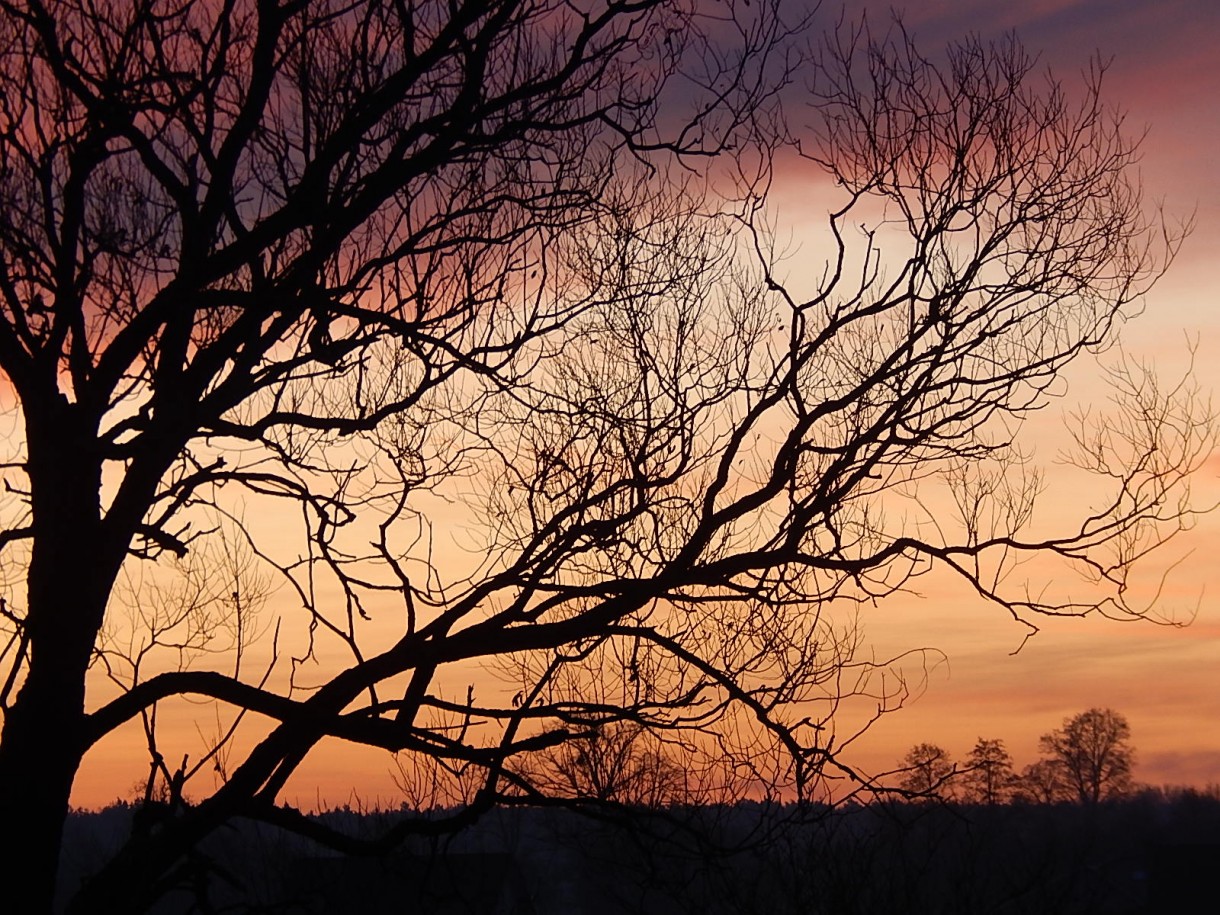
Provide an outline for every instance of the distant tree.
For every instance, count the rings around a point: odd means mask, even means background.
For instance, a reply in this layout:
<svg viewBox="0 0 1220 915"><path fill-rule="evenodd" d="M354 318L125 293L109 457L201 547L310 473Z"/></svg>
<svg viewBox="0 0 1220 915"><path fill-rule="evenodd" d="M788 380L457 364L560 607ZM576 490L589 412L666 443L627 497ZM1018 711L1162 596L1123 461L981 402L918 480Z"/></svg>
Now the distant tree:
<svg viewBox="0 0 1220 915"><path fill-rule="evenodd" d="M977 803L990 804L1002 803L1010 798L1013 789L1015 778L1011 756L1000 739L985 739L980 737L968 757L961 775L961 782L966 799Z"/></svg>
<svg viewBox="0 0 1220 915"><path fill-rule="evenodd" d="M949 753L939 746L929 743L920 743L911 748L902 760L902 772L899 783L902 790L915 794L934 796L948 795L950 783L956 771Z"/></svg>
<svg viewBox="0 0 1220 915"><path fill-rule="evenodd" d="M1043 751L1056 763L1069 791L1083 804L1094 804L1103 798L1125 793L1130 788L1134 751L1130 744L1130 727L1124 716L1109 708L1094 708L1065 719L1062 728L1042 736L1040 743Z"/></svg>
<svg viewBox="0 0 1220 915"><path fill-rule="evenodd" d="M1068 795L1061 762L1054 759L1040 759L1024 767L1018 777L1014 793L1016 798L1026 803L1041 804L1052 804L1064 800Z"/></svg>
<svg viewBox="0 0 1220 915"><path fill-rule="evenodd" d="M597 727L584 739L569 741L540 754L531 776L536 784L547 789L550 795L650 807L656 807L685 799L683 770L665 753L664 749L643 726L630 722L618 722Z"/></svg>

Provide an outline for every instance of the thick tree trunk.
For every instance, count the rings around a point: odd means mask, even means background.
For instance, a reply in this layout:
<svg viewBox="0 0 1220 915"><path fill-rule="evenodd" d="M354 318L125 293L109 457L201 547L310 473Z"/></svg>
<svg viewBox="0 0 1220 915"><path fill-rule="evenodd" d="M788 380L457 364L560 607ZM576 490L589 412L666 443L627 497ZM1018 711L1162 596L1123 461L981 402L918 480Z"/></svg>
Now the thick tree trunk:
<svg viewBox="0 0 1220 915"><path fill-rule="evenodd" d="M0 886L17 889L29 912L49 911L54 894L62 834L73 783L85 749L85 680L96 634L104 611L105 597L98 593L96 576L71 570L40 568L35 563L30 569L30 604L31 654L26 679L12 707L7 712L0 741L0 815L14 841L6 854L0 857Z"/></svg>
<svg viewBox="0 0 1220 915"><path fill-rule="evenodd" d="M100 497L101 463L96 454L96 428L81 419L80 409L57 397L53 403L26 413L33 538L27 577L26 624L30 653L24 681L5 717L0 743L0 816L13 840L0 860L0 884L12 898L22 898L23 912L50 912L54 896L61 841L73 783L85 749L85 680L109 595L126 546L107 541L102 527Z"/></svg>
<svg viewBox="0 0 1220 915"><path fill-rule="evenodd" d="M11 840L5 854L0 857L0 882L10 897L23 899L23 912L50 912L54 896L63 829L73 783L82 755L84 670L64 657L52 658L45 649L33 658L26 682L6 717L0 744L0 812Z"/></svg>

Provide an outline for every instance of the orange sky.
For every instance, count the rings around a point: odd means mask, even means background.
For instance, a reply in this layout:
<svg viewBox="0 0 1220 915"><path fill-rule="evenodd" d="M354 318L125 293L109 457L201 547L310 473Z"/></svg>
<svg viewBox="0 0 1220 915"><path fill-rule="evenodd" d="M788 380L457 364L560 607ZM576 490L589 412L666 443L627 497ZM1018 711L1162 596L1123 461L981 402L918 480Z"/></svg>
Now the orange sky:
<svg viewBox="0 0 1220 915"><path fill-rule="evenodd" d="M1014 657L1026 630L994 609L979 606L952 589L894 601L867 612L862 622L879 655L925 645L941 650L947 660L933 670L925 692L905 709L884 719L859 743L852 761L867 770L889 769L913 742L938 742L960 759L979 736L1004 738L1020 765L1037 756L1037 738L1067 716L1092 706L1112 706L1129 717L1138 754L1136 777L1146 782L1220 783L1220 526L1220 512L1174 543L1167 558L1185 557L1169 581L1165 606L1183 612L1199 611L1192 627L1180 629L1102 620L1052 621ZM971 31L987 39L1014 27L1026 45L1068 78L1085 65L1091 49L1114 57L1104 95L1128 111L1131 130L1149 129L1142 168L1146 192L1172 215L1195 215L1197 226L1172 270L1148 301L1146 314L1125 333L1126 348L1135 356L1153 359L1170 374L1185 367L1185 339L1198 340L1197 376L1206 390L1220 391L1220 321L1214 272L1220 253L1220 185L1214 160L1220 145L1220 58L1213 47L1220 30L1220 4L1210 0L1034 0L1021 4L998 4L991 0L926 0L909 5L904 21L927 49ZM311 807L317 797L339 804L350 798L349 785L365 801L398 802L383 756L322 752L291 781L285 799ZM86 760L73 800L79 806L96 806L127 794L146 765L130 755L139 730L130 728L103 741ZM795 231L818 220L827 209L821 201L799 194L786 196L777 216ZM1197 483L1201 496L1220 499L1220 461L1213 460ZM188 743L195 724L184 721L162 737ZM1068 394L1061 410L1068 411L1090 387L1085 378ZM800 175L784 174L779 187L799 185ZM870 15L885 17L890 4L877 4Z"/></svg>
<svg viewBox="0 0 1220 915"><path fill-rule="evenodd" d="M1183 614L1199 609L1194 625L1180 629L1094 619L1051 622L1013 658L1024 629L1000 614L962 598L897 601L870 612L865 624L871 641L885 647L935 646L948 656L919 699L875 727L859 745L857 760L867 768L891 767L910 744L926 740L939 743L960 759L979 736L1003 738L1020 764L1037 757L1037 738L1069 715L1092 706L1112 706L1129 717L1138 754L1136 776L1146 783L1220 783L1220 548L1220 514L1213 514L1170 547L1165 559L1185 557L1168 582L1163 607ZM1125 349L1176 376L1186 368L1186 337L1198 340L1197 378L1205 391L1220 391L1220 312L1214 271L1220 259L1220 186L1215 153L1220 147L1220 58L1214 46L1220 31L1220 5L1210 0L1040 0L1019 4L998 4L984 0L923 0L907 5L904 20L922 46L929 49L971 31L986 39L1014 28L1027 47L1068 80L1084 66L1091 51L1114 58L1103 88L1106 99L1127 111L1130 131L1148 130L1141 169L1147 198L1162 202L1171 218L1195 214L1196 226L1173 268L1148 299L1146 312L1124 334ZM1214 457L1195 483L1202 502L1220 497L1220 461ZM1065 397L1062 413L1088 395L1091 385L1083 377ZM870 17L884 18L888 4L870 4Z"/></svg>

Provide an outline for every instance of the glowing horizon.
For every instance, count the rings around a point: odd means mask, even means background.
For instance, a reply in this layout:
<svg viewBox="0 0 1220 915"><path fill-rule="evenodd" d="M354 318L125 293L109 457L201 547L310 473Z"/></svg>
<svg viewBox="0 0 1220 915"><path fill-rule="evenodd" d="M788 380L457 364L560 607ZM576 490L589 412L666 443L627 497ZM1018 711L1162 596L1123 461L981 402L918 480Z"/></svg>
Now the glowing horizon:
<svg viewBox="0 0 1220 915"><path fill-rule="evenodd" d="M1185 557L1169 577L1165 604L1198 616L1189 628L1179 629L1101 620L1047 620L1043 632L1012 656L1027 631L1000 613L953 592L893 600L863 615L866 634L881 655L923 644L945 653L948 663L933 670L923 694L903 710L881 720L848 759L869 772L891 768L913 742L939 743L961 760L978 737L1003 739L1019 766L1036 758L1038 736L1060 725L1064 717L1093 706L1112 706L1132 722L1137 781L1202 786L1220 781L1220 696L1213 687L1220 664L1220 610L1207 602L1219 582L1213 557L1220 548L1220 515L1212 515L1172 544L1166 558ZM1220 69L1208 44L1220 24L1220 14L1207 0L1182 0L1152 8L1137 2L1039 2L1016 11L970 0L945 0L911 9L905 20L923 46L933 48L970 30L990 39L1014 27L1030 51L1040 53L1070 83L1092 49L1113 56L1103 98L1126 110L1134 132L1149 124L1142 170L1147 195L1163 201L1170 216L1195 214L1195 229L1169 273L1149 297L1145 314L1125 329L1125 346L1134 357L1155 360L1170 378L1185 368L1186 340L1198 339L1197 378L1204 390L1220 390L1220 312L1208 287L1220 243L1220 185L1214 179L1206 151L1220 145ZM287 802L343 804L353 796L388 800L395 788L384 754L342 749L328 742L296 773L282 795ZM138 725L130 724L95 747L86 758L73 793L74 805L91 809L127 795L148 768ZM1201 503L1217 499L1220 462L1214 457L1196 481ZM193 723L164 718L164 740L189 742ZM481 688L497 688L487 671L470 672ZM803 221L795 210L785 218ZM1063 408L1075 402L1070 391Z"/></svg>

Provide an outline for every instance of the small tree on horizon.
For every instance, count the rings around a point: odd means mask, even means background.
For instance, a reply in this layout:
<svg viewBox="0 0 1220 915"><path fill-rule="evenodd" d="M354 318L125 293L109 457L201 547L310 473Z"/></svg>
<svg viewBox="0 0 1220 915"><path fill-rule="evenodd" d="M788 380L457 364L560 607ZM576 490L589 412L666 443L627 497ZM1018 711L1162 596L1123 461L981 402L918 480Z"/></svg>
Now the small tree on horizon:
<svg viewBox="0 0 1220 915"><path fill-rule="evenodd" d="M1011 798L1015 780L1012 758L1001 739L985 739L980 737L967 758L961 774L961 780L965 797L969 801L988 805L1002 803Z"/></svg>
<svg viewBox="0 0 1220 915"><path fill-rule="evenodd" d="M1068 795L1061 762L1053 759L1040 759L1025 766L1018 775L1013 799L1027 803L1049 805L1065 800Z"/></svg>
<svg viewBox="0 0 1220 915"><path fill-rule="evenodd" d="M531 773L535 784L546 787L553 796L642 807L658 807L687 800L685 773L643 726L632 722L613 722L594 728L588 737L559 745L540 755L535 771Z"/></svg>
<svg viewBox="0 0 1220 915"><path fill-rule="evenodd" d="M1040 742L1041 748L1055 764L1070 793L1083 804L1095 804L1103 799L1127 793L1131 786L1131 775L1134 759L1134 751L1130 744L1131 731L1126 718L1111 708L1095 708L1064 719L1062 727L1042 736Z"/></svg>
<svg viewBox="0 0 1220 915"><path fill-rule="evenodd" d="M952 793L952 781L956 773L956 769L949 753L943 748L935 744L923 742L912 747L903 758L899 787L905 792L915 795L944 798Z"/></svg>

